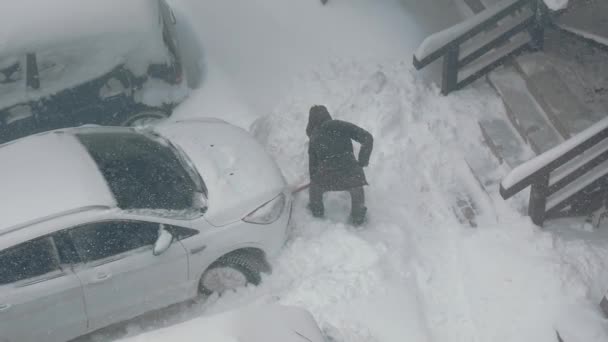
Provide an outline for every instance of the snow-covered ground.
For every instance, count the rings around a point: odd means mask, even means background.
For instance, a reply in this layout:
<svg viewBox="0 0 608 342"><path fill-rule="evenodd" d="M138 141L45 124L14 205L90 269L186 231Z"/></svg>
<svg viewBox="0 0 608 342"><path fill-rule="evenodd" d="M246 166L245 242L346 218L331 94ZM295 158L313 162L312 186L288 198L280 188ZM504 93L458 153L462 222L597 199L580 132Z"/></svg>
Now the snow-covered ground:
<svg viewBox="0 0 608 342"><path fill-rule="evenodd" d="M370 218L364 229L357 230L345 224L349 202L343 194L332 194L326 198L328 219L315 219L306 211L307 193L297 195L293 224L295 230L282 255L274 263L274 271L258 288L249 288L201 303L185 304L127 325L127 336L135 335L160 326L169 327L160 339L144 339L151 342L180 341L185 332L172 324L254 302L273 302L301 306L310 310L326 333L339 342L466 341L516 341L555 342L557 328L566 342L608 340L608 325L596 305L608 287L608 237L599 232L588 232L566 221L541 231L520 213L525 197L504 203L497 194L499 180L506 171L483 145L476 118L504 114L504 107L493 91L483 83L445 98L411 67L412 54L425 35L452 24L447 0L426 1L420 6L412 5L422 1L370 0L329 0L327 7L314 0L298 1L270 0L247 1L225 0L220 1L172 0L181 18L189 21L191 28L201 39L204 76L200 87L178 111L177 117L196 115L221 116L252 131L278 161L290 183L305 182L307 166L305 126L310 105L326 104L334 116L362 125L377 138L367 174L371 186L366 189ZM451 208L462 194L472 197L479 207L476 230L460 223ZM484 169L482 182L489 184L485 193L469 169ZM205 331L191 326L187 333L205 338ZM103 341L125 335L100 335L91 337Z"/></svg>

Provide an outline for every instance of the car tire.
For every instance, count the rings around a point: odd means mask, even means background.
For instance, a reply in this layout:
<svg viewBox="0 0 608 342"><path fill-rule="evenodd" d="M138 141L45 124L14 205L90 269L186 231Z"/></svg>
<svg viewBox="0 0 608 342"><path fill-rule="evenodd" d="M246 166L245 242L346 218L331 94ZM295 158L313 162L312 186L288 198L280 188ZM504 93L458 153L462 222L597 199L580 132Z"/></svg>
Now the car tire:
<svg viewBox="0 0 608 342"><path fill-rule="evenodd" d="M260 260L254 253L237 252L223 256L211 265L203 274L199 282L199 292L203 295L208 296L216 292L220 295L224 292L244 287L249 284L259 285L261 281L261 273L269 268L266 264L265 260Z"/></svg>
<svg viewBox="0 0 608 342"><path fill-rule="evenodd" d="M165 119L168 118L168 114L160 110L147 110L138 113L129 117L127 120L122 123L122 126L126 126L133 127L143 126L153 124Z"/></svg>

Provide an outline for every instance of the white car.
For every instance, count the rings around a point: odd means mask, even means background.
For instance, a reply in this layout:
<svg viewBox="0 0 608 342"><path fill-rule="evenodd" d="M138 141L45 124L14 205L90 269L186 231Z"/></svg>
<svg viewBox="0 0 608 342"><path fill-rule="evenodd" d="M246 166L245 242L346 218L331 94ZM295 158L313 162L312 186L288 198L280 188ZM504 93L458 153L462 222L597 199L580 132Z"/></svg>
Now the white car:
<svg viewBox="0 0 608 342"><path fill-rule="evenodd" d="M257 304L223 313L201 317L179 324L121 340L118 342L165 342L170 341L191 342L321 342L325 340L316 322L309 312L301 308L274 304Z"/></svg>
<svg viewBox="0 0 608 342"><path fill-rule="evenodd" d="M164 123L153 130L116 127L79 127L43 133L0 145L0 342L64 341L114 323L194 297L199 293L208 294L260 282L261 273L270 271L268 260L279 251L287 237L291 210L291 195L279 168L254 139L244 131L218 119Z"/></svg>

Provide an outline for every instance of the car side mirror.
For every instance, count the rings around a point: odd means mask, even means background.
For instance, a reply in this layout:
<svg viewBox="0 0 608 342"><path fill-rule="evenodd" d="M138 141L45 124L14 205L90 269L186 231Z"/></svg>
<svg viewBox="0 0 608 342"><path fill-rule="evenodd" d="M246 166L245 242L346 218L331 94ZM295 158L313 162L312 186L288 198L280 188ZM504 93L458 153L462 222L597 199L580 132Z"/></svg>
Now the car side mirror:
<svg viewBox="0 0 608 342"><path fill-rule="evenodd" d="M208 208L207 203L207 199L203 193L199 192L194 192L193 195L193 204L194 208L198 209L202 214L206 213Z"/></svg>
<svg viewBox="0 0 608 342"><path fill-rule="evenodd" d="M158 237L154 245L153 254L156 256L160 255L167 251L171 245L175 237L162 225L161 225L158 232Z"/></svg>

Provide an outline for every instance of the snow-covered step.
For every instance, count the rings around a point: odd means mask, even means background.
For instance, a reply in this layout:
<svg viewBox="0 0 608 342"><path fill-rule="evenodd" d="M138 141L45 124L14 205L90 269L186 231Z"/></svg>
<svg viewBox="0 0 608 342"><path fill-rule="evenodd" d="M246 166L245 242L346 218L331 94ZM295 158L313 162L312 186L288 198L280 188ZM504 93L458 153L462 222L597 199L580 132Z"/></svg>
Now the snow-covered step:
<svg viewBox="0 0 608 342"><path fill-rule="evenodd" d="M507 118L492 118L479 120L479 125L486 144L500 162L505 162L510 168L514 168L531 158L533 154L521 136L517 133L512 125L508 122Z"/></svg>
<svg viewBox="0 0 608 342"><path fill-rule="evenodd" d="M525 141L529 143L535 153L539 154L554 147L563 141L563 139L548 119L543 110L529 91L525 81L517 71L512 67L505 67L491 73L488 77L492 84L501 96L505 104L510 119L513 124Z"/></svg>
<svg viewBox="0 0 608 342"><path fill-rule="evenodd" d="M462 63L467 63L463 62L473 59L477 55L476 51L484 47L497 40L507 41L507 35L510 31L518 28L522 28L529 25L534 19L533 13L530 8L526 7L516 15L507 17L500 21L497 27L491 30L481 34L465 43L461 47L460 54Z"/></svg>
<svg viewBox="0 0 608 342"><path fill-rule="evenodd" d="M560 76L558 72L554 67L548 65L533 71L527 68L522 68L526 74L529 89L544 109L550 119L558 131L566 138L580 132L589 127L599 119L592 113L594 112L585 106Z"/></svg>
<svg viewBox="0 0 608 342"><path fill-rule="evenodd" d="M509 42L489 52L460 70L458 77L459 81L464 81L470 78L474 78L478 75L482 75L490 71L504 62L513 55L518 53L529 47L531 39L530 35L526 32L522 32L510 39Z"/></svg>

